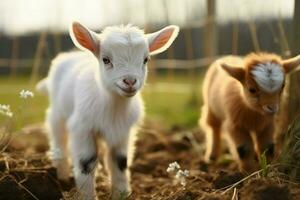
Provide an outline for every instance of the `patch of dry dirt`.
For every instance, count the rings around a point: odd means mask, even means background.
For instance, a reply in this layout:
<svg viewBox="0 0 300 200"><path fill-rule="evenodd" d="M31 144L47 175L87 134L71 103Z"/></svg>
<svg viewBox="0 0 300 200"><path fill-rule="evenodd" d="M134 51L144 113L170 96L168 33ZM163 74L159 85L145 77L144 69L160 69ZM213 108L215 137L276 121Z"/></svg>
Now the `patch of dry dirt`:
<svg viewBox="0 0 300 200"><path fill-rule="evenodd" d="M203 162L201 154L201 145L199 145L203 140L201 135L197 130L185 131L178 128L169 131L163 130L156 126L152 125L143 128L137 143L137 151L133 164L130 169L132 173L131 181L133 192L128 198L130 200L192 200L196 199L205 200L219 200L233 199L233 188L225 192L225 188L243 179L245 175L238 172L237 167L234 162L224 162L220 164L207 165ZM56 171L52 166L46 155L48 147L47 139L41 126L38 125L25 128L25 130L15 134L10 144L5 151L1 153L0 160L0 200L31 199L37 199L44 200L65 198L66 199L76 199L76 193L74 187L74 180L67 183L62 183L57 180ZM255 176L244 181L236 187L236 192L235 197L244 200L279 200L300 199L300 189L299 184L288 182L273 173L273 175L267 178L263 178ZM97 184L96 188L99 199L104 200L109 199L109 182L107 178L107 174L103 167L98 167L96 180ZM187 179L187 183L186 187L181 186L174 178L174 176L167 173L166 169L172 161L177 161L181 166L182 169L189 169L190 175ZM102 144L99 155L103 154ZM104 162L100 159L101 166Z"/></svg>

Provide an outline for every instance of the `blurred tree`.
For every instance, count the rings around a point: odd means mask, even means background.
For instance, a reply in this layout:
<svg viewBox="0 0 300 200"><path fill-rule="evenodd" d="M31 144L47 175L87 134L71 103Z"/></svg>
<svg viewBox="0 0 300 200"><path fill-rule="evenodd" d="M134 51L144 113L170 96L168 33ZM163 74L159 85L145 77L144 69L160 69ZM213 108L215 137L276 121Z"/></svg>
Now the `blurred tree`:
<svg viewBox="0 0 300 200"><path fill-rule="evenodd" d="M288 121L290 122L295 119L296 116L300 114L300 92L299 88L300 80L300 71L296 71L290 75L289 93L288 106ZM300 1L295 1L294 9L293 24L293 38L292 51L292 55L295 56L300 54L300 25L299 27L300 21Z"/></svg>
<svg viewBox="0 0 300 200"><path fill-rule="evenodd" d="M283 103L285 104L283 108L288 108L284 109L281 121L283 125L279 131L279 136L277 139L277 144L279 148L283 147L279 159L279 163L283 164L281 170L285 173L294 181L300 181L299 154L300 147L299 143L300 127L300 92L299 88L300 80L300 70L299 70L292 73L289 78L288 91L288 98ZM293 35L292 52L292 56L296 56L300 54L300 16L300 0L295 0L293 22ZM288 127L289 123L290 125L289 129Z"/></svg>
<svg viewBox="0 0 300 200"><path fill-rule="evenodd" d="M212 57L216 56L217 52L217 34L216 15L216 1L214 0L207 0L206 5L207 3L206 12L207 13L206 20L206 25L204 29L204 39L205 57Z"/></svg>
<svg viewBox="0 0 300 200"><path fill-rule="evenodd" d="M277 125L277 129L275 134L277 146L278 154L283 146L284 139L286 135L289 126L300 113L300 92L299 88L300 80L300 70L291 73L289 77L286 85L287 87L285 91L283 96L281 108L281 112L278 116ZM295 1L294 9L293 24L293 31L292 46L291 44L292 50L292 56L296 56L300 54L300 25L299 27L300 21L300 1Z"/></svg>

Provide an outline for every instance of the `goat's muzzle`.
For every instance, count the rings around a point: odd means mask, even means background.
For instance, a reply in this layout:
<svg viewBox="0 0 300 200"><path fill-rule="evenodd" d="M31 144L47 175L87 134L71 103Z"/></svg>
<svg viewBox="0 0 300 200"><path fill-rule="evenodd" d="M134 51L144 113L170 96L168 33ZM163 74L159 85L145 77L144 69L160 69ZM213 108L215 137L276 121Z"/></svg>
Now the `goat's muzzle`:
<svg viewBox="0 0 300 200"><path fill-rule="evenodd" d="M262 106L263 109L266 114L273 115L277 113L279 109L279 108L278 104L269 104L271 105L266 105Z"/></svg>
<svg viewBox="0 0 300 200"><path fill-rule="evenodd" d="M122 91L124 96L129 97L131 97L135 95L137 91L137 89L133 87L124 87L118 86L120 90L121 88Z"/></svg>

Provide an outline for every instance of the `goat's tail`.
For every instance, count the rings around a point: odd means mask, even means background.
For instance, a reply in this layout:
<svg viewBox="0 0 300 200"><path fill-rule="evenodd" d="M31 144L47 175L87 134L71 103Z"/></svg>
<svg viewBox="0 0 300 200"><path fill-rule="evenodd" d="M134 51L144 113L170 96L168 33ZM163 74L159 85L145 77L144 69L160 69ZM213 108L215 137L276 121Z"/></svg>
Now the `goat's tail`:
<svg viewBox="0 0 300 200"><path fill-rule="evenodd" d="M37 83L36 87L35 87L37 91L41 93L41 94L48 95L48 89L47 82L47 78L43 79Z"/></svg>

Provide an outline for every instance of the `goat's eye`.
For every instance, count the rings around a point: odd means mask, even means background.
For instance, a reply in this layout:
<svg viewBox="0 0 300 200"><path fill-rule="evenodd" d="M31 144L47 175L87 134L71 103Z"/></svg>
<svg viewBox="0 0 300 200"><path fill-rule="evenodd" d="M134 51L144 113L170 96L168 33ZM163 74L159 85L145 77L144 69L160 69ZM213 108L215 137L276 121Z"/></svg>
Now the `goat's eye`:
<svg viewBox="0 0 300 200"><path fill-rule="evenodd" d="M104 64L110 64L111 62L109 58L105 57L102 59Z"/></svg>
<svg viewBox="0 0 300 200"><path fill-rule="evenodd" d="M253 94L254 94L258 91L256 89L251 87L250 89L249 87L249 92Z"/></svg>
<svg viewBox="0 0 300 200"><path fill-rule="evenodd" d="M150 58L146 57L143 62L143 64L145 64L150 60L148 59Z"/></svg>
<svg viewBox="0 0 300 200"><path fill-rule="evenodd" d="M283 90L285 86L285 83L283 83L282 88Z"/></svg>

